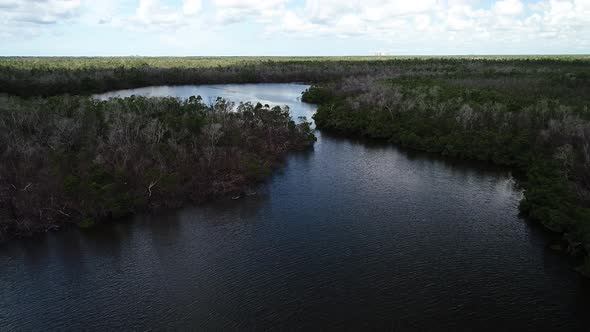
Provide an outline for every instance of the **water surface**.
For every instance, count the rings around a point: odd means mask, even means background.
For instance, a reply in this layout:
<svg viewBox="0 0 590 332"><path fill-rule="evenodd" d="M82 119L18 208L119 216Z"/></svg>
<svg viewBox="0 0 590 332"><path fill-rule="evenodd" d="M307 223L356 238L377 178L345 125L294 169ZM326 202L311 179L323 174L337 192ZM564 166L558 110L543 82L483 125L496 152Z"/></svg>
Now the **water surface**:
<svg viewBox="0 0 590 332"><path fill-rule="evenodd" d="M221 97L237 103L242 102L248 102L266 104L273 106L289 106L295 119L300 116L306 116L309 121L317 108L313 105L300 102L301 93L309 86L299 84L289 83L287 84L226 84L171 86L156 86L133 89L114 91L93 96L98 99L105 100L115 97L129 97L133 95L152 97L166 97L171 96L186 99L192 96L201 96L205 104L214 104L217 98Z"/></svg>
<svg viewBox="0 0 590 332"><path fill-rule="evenodd" d="M236 201L224 200L161 215L139 216L128 222L102 226L90 232L72 230L0 245L0 330L158 330L162 329L225 330L284 330L305 329L443 331L459 330L586 331L590 325L588 284L575 273L565 258L547 249L548 234L518 218L517 208L521 195L508 171L402 151L392 146L336 137L320 132L313 151L291 154L283 166L256 195ZM189 87L154 87L120 92L125 96L133 94L156 95L222 97L290 106L295 115L311 116L315 108L297 100L305 86L293 84L258 85L224 85Z"/></svg>

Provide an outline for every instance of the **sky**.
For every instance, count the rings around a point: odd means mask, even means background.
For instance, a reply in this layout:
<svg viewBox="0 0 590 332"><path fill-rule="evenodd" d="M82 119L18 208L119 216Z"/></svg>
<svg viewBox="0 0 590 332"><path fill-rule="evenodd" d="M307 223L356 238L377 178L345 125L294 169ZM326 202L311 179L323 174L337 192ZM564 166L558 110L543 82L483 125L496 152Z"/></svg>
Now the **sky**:
<svg viewBox="0 0 590 332"><path fill-rule="evenodd" d="M216 56L241 55L250 56L373 55L377 54L400 55L509 54L590 54L590 0L91 0L0 0L0 56L55 56L60 55L83 56L125 56L129 55L170 56Z"/></svg>

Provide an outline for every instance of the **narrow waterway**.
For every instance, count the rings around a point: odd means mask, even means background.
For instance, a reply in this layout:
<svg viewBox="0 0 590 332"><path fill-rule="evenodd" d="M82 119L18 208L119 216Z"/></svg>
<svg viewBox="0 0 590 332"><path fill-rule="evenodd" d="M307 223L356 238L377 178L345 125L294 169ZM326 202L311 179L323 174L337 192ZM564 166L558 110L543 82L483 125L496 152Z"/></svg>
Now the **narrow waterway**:
<svg viewBox="0 0 590 332"><path fill-rule="evenodd" d="M39 237L0 244L0 331L43 330L283 330L306 329L437 331L469 330L556 331L587 331L590 327L590 291L588 283L573 271L567 259L547 248L548 234L518 218L518 203L522 196L508 171L479 164L468 164L400 150L393 146L331 136L317 131L318 140L313 150L289 155L284 164L254 195L238 200L223 200L164 214L139 216L127 222L103 225L90 231L69 230ZM186 97L200 94L207 103L219 96L235 101L259 101L273 105L289 105L294 116L311 116L316 108L298 101L304 84L248 84L199 86L154 87L122 91L96 96L102 98L133 95Z"/></svg>

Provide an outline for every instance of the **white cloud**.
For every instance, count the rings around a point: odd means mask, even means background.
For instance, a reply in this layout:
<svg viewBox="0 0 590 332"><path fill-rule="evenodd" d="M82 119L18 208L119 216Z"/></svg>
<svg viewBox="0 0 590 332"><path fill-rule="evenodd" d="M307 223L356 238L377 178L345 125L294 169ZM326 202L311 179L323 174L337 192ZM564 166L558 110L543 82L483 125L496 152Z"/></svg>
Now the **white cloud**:
<svg viewBox="0 0 590 332"><path fill-rule="evenodd" d="M366 2L361 2L359 8L361 15L366 19L375 21L379 21L392 18L405 16L416 15L427 13L431 13L440 10L443 1L435 0L393 0L389 1L385 0L370 0Z"/></svg>
<svg viewBox="0 0 590 332"><path fill-rule="evenodd" d="M0 34L3 38L22 37L32 36L38 34L43 27L49 25L65 22L79 16L80 0L0 0Z"/></svg>
<svg viewBox="0 0 590 332"><path fill-rule="evenodd" d="M131 25L140 28L146 28L151 30L176 29L191 24L197 15L201 12L202 6L201 0L183 0L181 7L171 7L164 4L158 0L140 0L135 12L128 20Z"/></svg>
<svg viewBox="0 0 590 332"><path fill-rule="evenodd" d="M127 0L0 0L0 36L5 37L37 36L42 32L50 33L49 25L76 22L99 29L105 25L109 25L118 28L137 30L152 30L159 31L174 30L194 24L202 10L202 0L182 0L180 4L172 6L166 4L168 0L140 0L136 2Z"/></svg>
<svg viewBox="0 0 590 332"><path fill-rule="evenodd" d="M340 32L340 35L345 36L363 35L366 30L366 24L362 19L357 16L348 14L343 16L336 22L335 26L335 30Z"/></svg>
<svg viewBox="0 0 590 332"><path fill-rule="evenodd" d="M256 26L272 37L287 38L349 37L388 44L417 46L431 44L443 45L459 49L482 48L493 44L498 49L512 50L526 44L533 49L537 46L556 45L553 49L585 49L590 53L590 0L494 0L490 1L476 0L207 0L0 0L0 38L18 38L52 32L52 26L63 26L74 22L94 28L98 33L105 26L142 31L146 30L166 33L166 45L171 45L181 31L186 37L203 29L213 30L221 36L232 30L231 24L239 22Z"/></svg>
<svg viewBox="0 0 590 332"><path fill-rule="evenodd" d="M522 0L498 0L483 8L480 1L455 0L307 0L303 6L287 11L272 25L268 25L267 32L273 34L301 34L308 35L359 36L363 38L393 42L437 42L448 40L465 45L491 43L507 46L512 42L516 47L525 42L532 44L548 38L558 38L573 45L587 45L590 40L590 0L540 0L527 6Z"/></svg>
<svg viewBox="0 0 590 332"><path fill-rule="evenodd" d="M80 9L82 13L80 17L81 22L88 25L101 25L109 23L118 20L120 14L122 9L121 8L122 3L118 0L103 0L97 1L85 0L82 4L81 9Z"/></svg>
<svg viewBox="0 0 590 332"><path fill-rule="evenodd" d="M355 11L359 4L357 0L307 0L303 9L304 14L311 22L320 24L334 21L346 14L355 12Z"/></svg>
<svg viewBox="0 0 590 332"><path fill-rule="evenodd" d="M501 15L517 15L522 13L524 9L524 4L519 0L502 0L495 3L493 7L494 12Z"/></svg>
<svg viewBox="0 0 590 332"><path fill-rule="evenodd" d="M269 30L280 33L281 29L295 33L308 31L312 28L318 34L332 34L340 36L364 36L369 37L382 36L391 29L398 29L396 33L403 34L413 29L427 31L432 24L433 18L442 7L442 2L438 0L416 0L412 1L400 0L307 0L303 7L286 12L276 25L270 27ZM292 24L295 20L298 24Z"/></svg>
<svg viewBox="0 0 590 332"><path fill-rule="evenodd" d="M197 14L201 11L202 5L201 0L185 0L183 4L183 13L186 15L193 15Z"/></svg>
<svg viewBox="0 0 590 332"><path fill-rule="evenodd" d="M212 0L216 11L216 21L220 24L228 24L251 20L261 23L267 23L271 22L273 18L280 16L285 10L285 6L288 0Z"/></svg>
<svg viewBox="0 0 590 332"><path fill-rule="evenodd" d="M75 16L80 5L80 0L46 0L42 1L36 0L23 0L19 1L3 1L0 5L3 9L3 13L7 19L13 22L40 24L53 24L58 22Z"/></svg>

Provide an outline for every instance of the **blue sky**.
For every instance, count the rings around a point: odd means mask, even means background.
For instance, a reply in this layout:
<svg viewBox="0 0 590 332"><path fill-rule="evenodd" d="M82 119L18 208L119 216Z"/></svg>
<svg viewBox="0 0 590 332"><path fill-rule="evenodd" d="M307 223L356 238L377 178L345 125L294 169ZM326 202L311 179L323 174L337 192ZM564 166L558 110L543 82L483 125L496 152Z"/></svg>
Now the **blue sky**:
<svg viewBox="0 0 590 332"><path fill-rule="evenodd" d="M0 0L0 55L189 55L202 56L225 55L372 55L378 53L395 55L446 54L590 54L590 0L92 0Z"/></svg>

